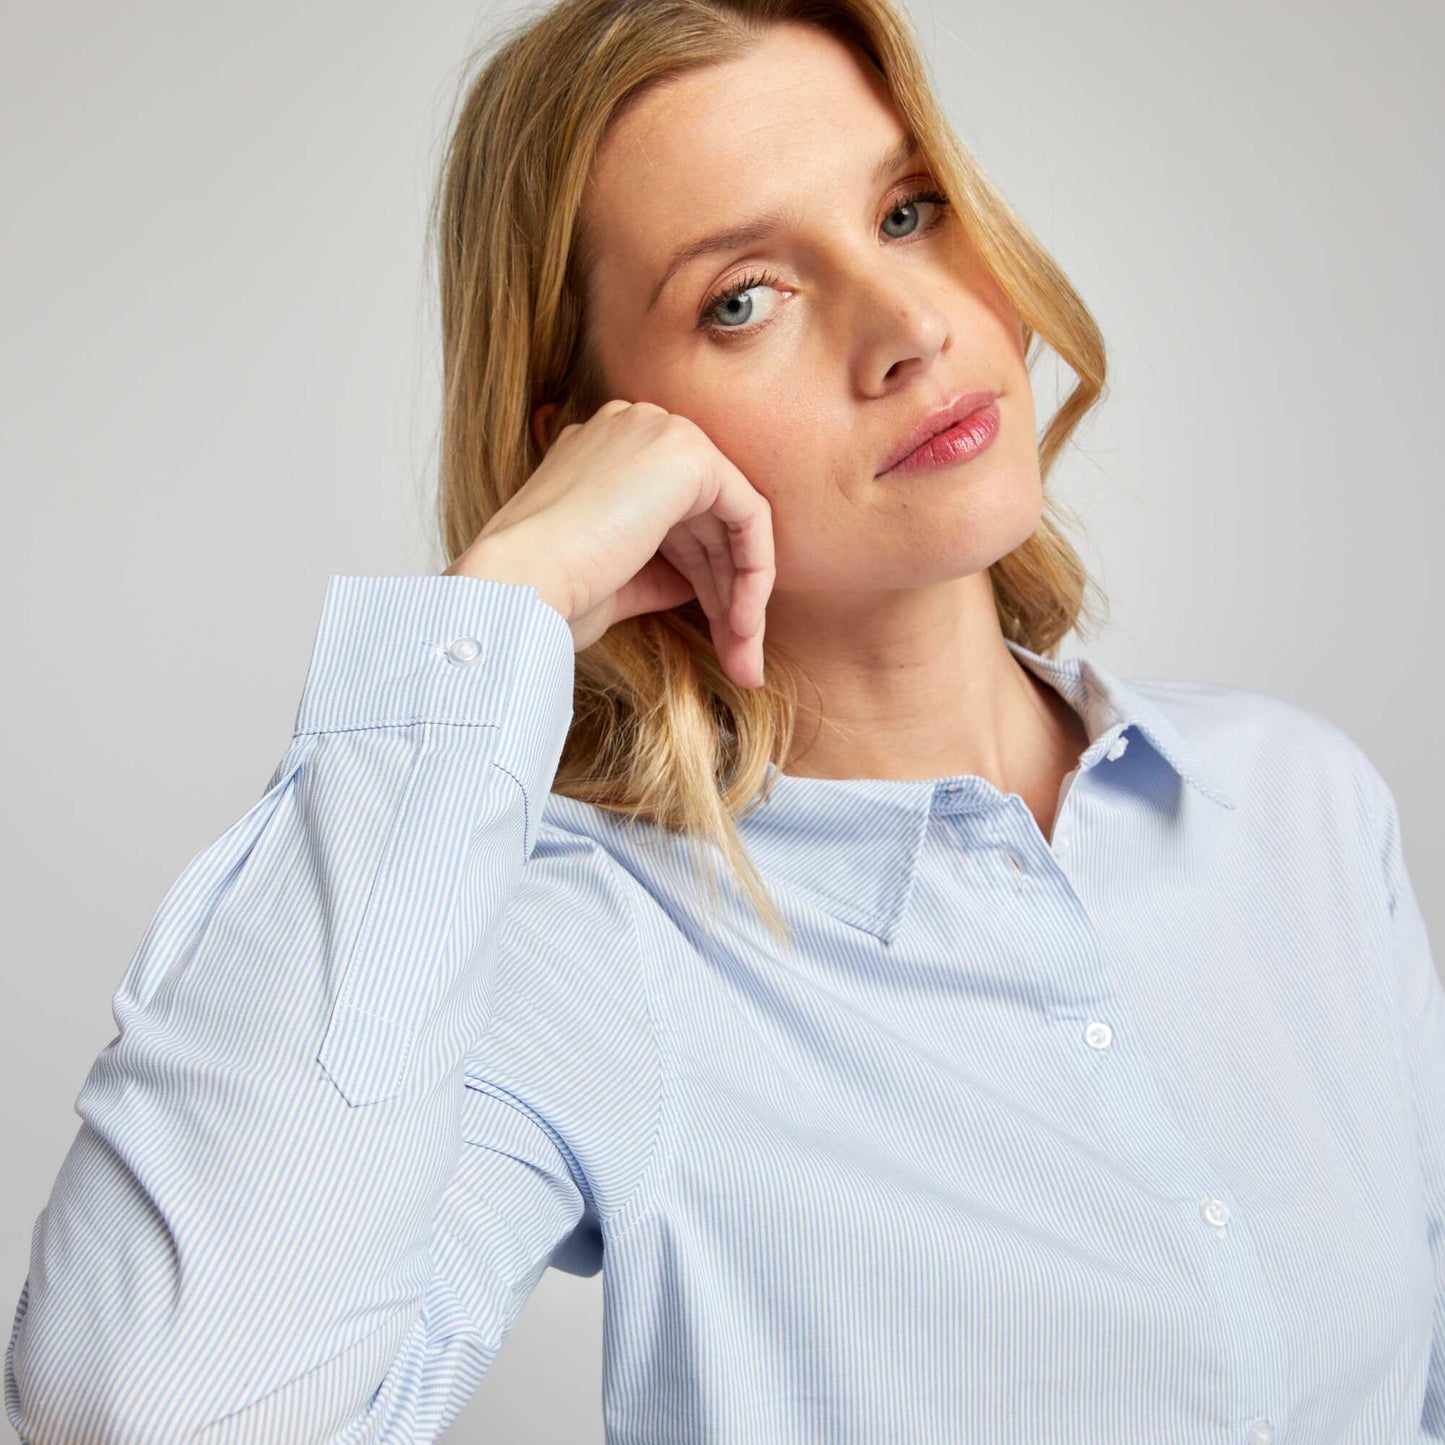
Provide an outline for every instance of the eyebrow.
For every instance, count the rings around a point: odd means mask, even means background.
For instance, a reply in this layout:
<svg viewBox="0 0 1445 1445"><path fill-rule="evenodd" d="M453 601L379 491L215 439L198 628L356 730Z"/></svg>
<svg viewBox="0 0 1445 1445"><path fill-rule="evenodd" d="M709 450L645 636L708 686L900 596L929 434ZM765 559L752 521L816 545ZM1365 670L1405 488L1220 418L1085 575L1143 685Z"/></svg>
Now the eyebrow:
<svg viewBox="0 0 1445 1445"><path fill-rule="evenodd" d="M651 311L671 279L691 261L710 254L742 248L774 234L799 218L796 207L765 211L737 225L710 233L692 242L675 252L662 276L653 289L645 310ZM871 174L871 183L877 185L889 174L913 158L920 149L917 136L911 132L878 159Z"/></svg>

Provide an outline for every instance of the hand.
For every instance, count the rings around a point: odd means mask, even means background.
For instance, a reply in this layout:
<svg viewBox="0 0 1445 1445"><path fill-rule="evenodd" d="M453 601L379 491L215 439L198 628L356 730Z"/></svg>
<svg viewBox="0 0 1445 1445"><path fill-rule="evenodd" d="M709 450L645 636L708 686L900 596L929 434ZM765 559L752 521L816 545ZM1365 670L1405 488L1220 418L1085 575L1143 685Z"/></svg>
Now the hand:
<svg viewBox="0 0 1445 1445"><path fill-rule="evenodd" d="M540 465L445 573L530 583L567 619L578 651L600 638L613 623L638 614L670 608L697 598L707 616L721 666L742 688L762 685L765 608L775 577L771 506L693 421L649 402L606 401L585 423L571 423L558 433Z"/></svg>

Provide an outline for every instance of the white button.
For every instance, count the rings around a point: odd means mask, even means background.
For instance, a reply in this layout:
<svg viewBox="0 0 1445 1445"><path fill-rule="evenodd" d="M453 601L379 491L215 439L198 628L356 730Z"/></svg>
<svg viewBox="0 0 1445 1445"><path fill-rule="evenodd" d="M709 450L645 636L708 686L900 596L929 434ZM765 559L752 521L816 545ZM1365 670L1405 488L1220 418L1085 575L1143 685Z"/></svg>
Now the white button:
<svg viewBox="0 0 1445 1445"><path fill-rule="evenodd" d="M1230 1215L1230 1210L1224 1201L1217 1199L1210 1199L1205 1201L1201 1209L1202 1216L1210 1225L1222 1226L1226 1223Z"/></svg>
<svg viewBox="0 0 1445 1445"><path fill-rule="evenodd" d="M1023 865L1017 854L1010 850L1007 854L1009 861L1016 871L1023 871Z"/></svg>
<svg viewBox="0 0 1445 1445"><path fill-rule="evenodd" d="M446 655L452 662L462 665L473 663L481 657L482 651L479 641L473 637L461 637L452 641L446 648Z"/></svg>
<svg viewBox="0 0 1445 1445"><path fill-rule="evenodd" d="M1251 1423L1248 1439L1248 1445L1271 1445L1275 1438L1274 1428L1268 1419L1259 1419Z"/></svg>
<svg viewBox="0 0 1445 1445"><path fill-rule="evenodd" d="M1098 1021L1090 1021L1086 1027L1085 1034L1085 1040L1091 1048L1100 1050L1108 1048L1112 1040L1112 1029L1106 1022Z"/></svg>
<svg viewBox="0 0 1445 1445"><path fill-rule="evenodd" d="M1121 757L1127 748L1129 739L1126 735L1121 734L1110 747L1107 752L1107 758L1112 761Z"/></svg>

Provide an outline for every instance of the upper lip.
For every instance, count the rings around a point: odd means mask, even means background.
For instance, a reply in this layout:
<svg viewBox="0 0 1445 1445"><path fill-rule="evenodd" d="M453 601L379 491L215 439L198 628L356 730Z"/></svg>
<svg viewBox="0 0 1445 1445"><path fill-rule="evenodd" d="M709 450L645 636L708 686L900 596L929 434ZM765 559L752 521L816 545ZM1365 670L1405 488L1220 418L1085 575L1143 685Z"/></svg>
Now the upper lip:
<svg viewBox="0 0 1445 1445"><path fill-rule="evenodd" d="M879 475L889 470L931 439L995 400L998 393L991 390L973 390L962 393L924 414L890 452L879 467Z"/></svg>

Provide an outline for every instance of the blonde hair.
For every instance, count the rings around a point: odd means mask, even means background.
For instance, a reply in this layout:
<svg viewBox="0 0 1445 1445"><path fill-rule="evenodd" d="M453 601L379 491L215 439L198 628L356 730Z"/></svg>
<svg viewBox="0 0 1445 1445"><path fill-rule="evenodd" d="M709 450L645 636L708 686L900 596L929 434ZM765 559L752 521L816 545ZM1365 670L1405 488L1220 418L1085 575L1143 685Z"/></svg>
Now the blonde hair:
<svg viewBox="0 0 1445 1445"><path fill-rule="evenodd" d="M810 22L858 46L877 67L969 240L1019 315L1028 363L1037 337L1047 341L1079 378L1040 439L1040 472L1045 481L1067 439L1104 389L1106 352L1098 326L1064 275L958 141L931 92L914 37L891 0L563 0L507 32L465 90L451 131L433 201L443 359L438 518L450 565L543 460L530 423L536 405L559 403L553 429L587 418L609 398L583 324L593 255L580 219L585 183L605 131L622 106L662 80L744 55L772 22ZM789 755L800 710L822 719L800 699L801 666L766 641L765 683L758 690L739 687L720 667L699 602L623 620L576 656L573 716L553 790L680 838L720 854L773 936L785 942L790 932L734 826L761 799L769 761L781 768ZM989 568L1003 635L1048 655L1080 620L1099 621L1087 592L1097 587L1062 531L1058 499L1046 490L1042 520L1030 538Z"/></svg>

